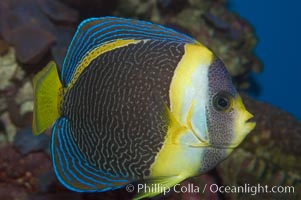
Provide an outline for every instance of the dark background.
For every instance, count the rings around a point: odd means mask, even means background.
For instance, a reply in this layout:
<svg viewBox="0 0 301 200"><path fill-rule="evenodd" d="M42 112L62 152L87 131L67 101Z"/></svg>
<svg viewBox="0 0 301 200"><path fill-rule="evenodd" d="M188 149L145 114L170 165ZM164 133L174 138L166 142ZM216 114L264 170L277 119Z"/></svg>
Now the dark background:
<svg viewBox="0 0 301 200"><path fill-rule="evenodd" d="M300 122L301 116L301 83L300 78L301 66L300 62L301 54L300 46L301 28L300 30L301 21L301 1L293 0L280 1L280 0L228 0L228 6L232 11L236 12L242 17L246 19L254 28L259 41L255 49L256 55L261 59L264 65L264 71L260 74L255 74L254 77L259 83L261 87L261 92L257 99L270 103L294 115Z"/></svg>

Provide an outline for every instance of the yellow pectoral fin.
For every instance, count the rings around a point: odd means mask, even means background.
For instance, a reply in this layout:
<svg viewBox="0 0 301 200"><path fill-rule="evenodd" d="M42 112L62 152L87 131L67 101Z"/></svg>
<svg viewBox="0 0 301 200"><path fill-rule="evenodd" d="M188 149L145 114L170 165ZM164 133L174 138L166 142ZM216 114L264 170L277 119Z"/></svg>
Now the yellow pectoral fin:
<svg viewBox="0 0 301 200"><path fill-rule="evenodd" d="M165 113L167 120L166 120L168 123L168 130L165 140L166 138L165 143L174 144L179 144L179 137L187 131L187 127L186 127L179 122L174 115L169 109L167 105L163 103L163 104L165 108Z"/></svg>
<svg viewBox="0 0 301 200"><path fill-rule="evenodd" d="M58 118L59 114L59 107L61 98L60 91L62 87L57 71L56 64L52 61L41 71L35 76L33 80L34 96L34 103L33 122L32 127L33 133L37 135L41 133L48 127Z"/></svg>
<svg viewBox="0 0 301 200"><path fill-rule="evenodd" d="M179 122L175 117L170 111L167 107L166 109L167 114L168 112L169 126L169 127L165 143L168 144L179 145L183 146L201 148L211 146L208 142L203 140L196 135L198 134L195 134L189 120L187 127Z"/></svg>
<svg viewBox="0 0 301 200"><path fill-rule="evenodd" d="M211 146L211 145L205 142L199 142L197 143L192 143L188 144L189 147L196 148L202 148Z"/></svg>
<svg viewBox="0 0 301 200"><path fill-rule="evenodd" d="M193 176L197 174L199 170L201 161L201 148L193 148L189 145L199 144L199 141L187 127L180 123L168 109L166 109L168 118L168 130L163 145L161 149L158 153L156 157L154 162L151 167L151 177L153 178L165 176L171 177L175 176L184 177L188 177Z"/></svg>
<svg viewBox="0 0 301 200"><path fill-rule="evenodd" d="M152 179L146 181L146 183L139 183L137 189L137 193L135 197L134 196L134 200L136 200L144 198L148 198L152 197L161 193L165 193L164 194L169 192L173 186L187 178L188 177L177 176L173 176L169 177L167 176L165 177L159 177Z"/></svg>

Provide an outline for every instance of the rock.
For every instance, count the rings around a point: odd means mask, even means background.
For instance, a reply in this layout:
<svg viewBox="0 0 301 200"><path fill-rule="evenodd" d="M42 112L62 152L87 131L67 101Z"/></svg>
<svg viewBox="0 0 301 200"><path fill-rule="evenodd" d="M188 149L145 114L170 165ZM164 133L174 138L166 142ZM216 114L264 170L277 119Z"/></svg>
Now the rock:
<svg viewBox="0 0 301 200"><path fill-rule="evenodd" d="M4 125L4 127L6 132L5 134L7 135L0 135L0 147L4 146L11 143L16 132L16 126L14 126L10 119L9 114L7 111L3 113L1 113L0 118Z"/></svg>
<svg viewBox="0 0 301 200"><path fill-rule="evenodd" d="M230 26L228 23L223 21L211 13L209 12L207 12L202 15L208 24L211 25L215 28L222 31L226 31L229 30Z"/></svg>
<svg viewBox="0 0 301 200"><path fill-rule="evenodd" d="M19 186L16 186L8 184L4 182L5 183L0 183L0 199L3 200L26 200L27 198L26 190L23 188Z"/></svg>
<svg viewBox="0 0 301 200"><path fill-rule="evenodd" d="M39 0L37 1L41 9L50 19L60 23L70 24L74 24L77 22L78 18L79 17L77 12L74 10L68 7L60 2L56 0Z"/></svg>
<svg viewBox="0 0 301 200"><path fill-rule="evenodd" d="M2 56L8 53L9 49L9 44L0 38L0 56Z"/></svg>
<svg viewBox="0 0 301 200"><path fill-rule="evenodd" d="M2 92L6 91L4 90L12 86L11 79L17 71L18 65L16 62L15 56L15 52L13 48L10 48L8 53L2 56L0 56L0 61L1 65L0 70L0 91L4 91Z"/></svg>
<svg viewBox="0 0 301 200"><path fill-rule="evenodd" d="M8 136L4 122L1 120L1 117L0 119L0 139L1 137L0 142L0 146L4 145L2 144L6 144L10 141L8 141Z"/></svg>
<svg viewBox="0 0 301 200"><path fill-rule="evenodd" d="M32 64L36 63L42 59L44 55L48 52L52 44L56 42L55 36L53 35L41 28L35 27L28 25L24 25L14 29L11 33L10 40L14 48L15 46L17 59L22 63Z"/></svg>
<svg viewBox="0 0 301 200"><path fill-rule="evenodd" d="M27 68L34 67L43 68L37 64L43 63L43 59L49 59L50 49L54 43L66 42L60 38L60 34L68 29L66 34L70 34L70 41L73 34L76 24L78 21L78 14L76 10L70 8L59 1L41 0L36 1L34 0L20 0L16 1L10 0L5 0L0 3L1 18L0 19L0 34L6 42L8 42L14 46L16 50L16 56L19 62L29 71ZM60 26L65 26L65 29L58 30ZM37 70L30 70L35 71Z"/></svg>
<svg viewBox="0 0 301 200"><path fill-rule="evenodd" d="M91 17L110 16L112 15L112 13L116 7L120 4L124 2L124 0L88 0L90 1L84 0L59 0L62 2L68 5L73 8L77 9L80 14L81 21L83 19L85 19Z"/></svg>
<svg viewBox="0 0 301 200"><path fill-rule="evenodd" d="M16 133L13 143L14 147L23 155L27 155L27 154L32 152L43 151L47 150L50 146L50 139L47 135L43 134L36 136L33 135L31 127L27 127L27 128L22 129Z"/></svg>
<svg viewBox="0 0 301 200"><path fill-rule="evenodd" d="M157 5L160 11L164 13L165 12L170 12L175 13L179 12L187 6L188 2L189 1L183 0L157 0Z"/></svg>
<svg viewBox="0 0 301 200"><path fill-rule="evenodd" d="M5 196L11 197L11 199L18 199L14 196L19 196L19 192L22 197L21 199L26 199L26 195L36 191L37 185L37 177L42 174L52 170L51 166L51 162L48 156L41 152L32 153L26 156L19 154L11 145L7 145L0 148L0 184L1 182L0 191L0 197ZM6 187L1 187L4 185Z"/></svg>
<svg viewBox="0 0 301 200"><path fill-rule="evenodd" d="M34 195L30 195L28 199L33 200L72 200L86 200L80 196L82 195L76 194L78 193L62 192L58 192L60 193L55 193L51 194L51 193L42 194Z"/></svg>
<svg viewBox="0 0 301 200"><path fill-rule="evenodd" d="M60 33L57 37L58 42L51 46L51 53L53 58L56 63L59 70L60 71L62 65L67 51L70 43L72 39L73 32L74 31L69 28L68 28L61 26L62 27L57 27L57 29Z"/></svg>

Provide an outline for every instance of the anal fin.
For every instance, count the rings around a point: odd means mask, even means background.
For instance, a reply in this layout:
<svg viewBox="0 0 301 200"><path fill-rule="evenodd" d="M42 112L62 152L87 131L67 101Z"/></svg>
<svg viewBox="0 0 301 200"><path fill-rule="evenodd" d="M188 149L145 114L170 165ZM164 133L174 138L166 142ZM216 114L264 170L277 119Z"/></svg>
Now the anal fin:
<svg viewBox="0 0 301 200"><path fill-rule="evenodd" d="M51 149L52 153L52 161L55 173L61 183L66 187L71 190L78 192L93 192L97 191L99 192L122 187L130 182L126 178L115 175L109 173L96 168L88 163L75 142L67 119L61 116L56 122L53 128Z"/></svg>

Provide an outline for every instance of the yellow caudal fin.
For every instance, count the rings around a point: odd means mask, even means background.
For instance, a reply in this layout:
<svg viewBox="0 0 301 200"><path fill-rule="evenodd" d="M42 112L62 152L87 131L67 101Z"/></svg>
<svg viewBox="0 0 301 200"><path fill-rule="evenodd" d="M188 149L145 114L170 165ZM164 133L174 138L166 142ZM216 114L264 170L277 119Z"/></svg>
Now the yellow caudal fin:
<svg viewBox="0 0 301 200"><path fill-rule="evenodd" d="M56 64L52 60L46 67L35 76L33 80L34 96L34 105L33 118L32 129L34 134L37 135L41 133L51 125L59 116L59 109L61 97L60 92L62 85L58 75Z"/></svg>

